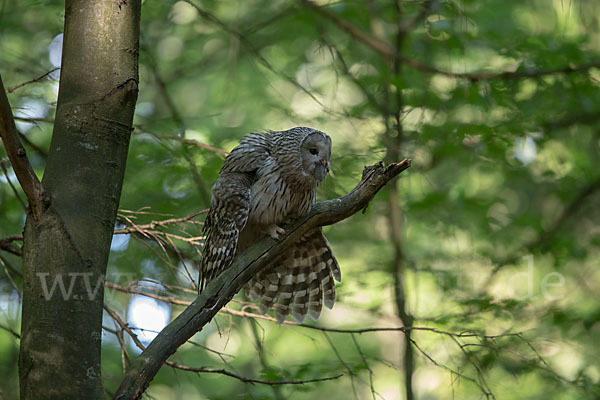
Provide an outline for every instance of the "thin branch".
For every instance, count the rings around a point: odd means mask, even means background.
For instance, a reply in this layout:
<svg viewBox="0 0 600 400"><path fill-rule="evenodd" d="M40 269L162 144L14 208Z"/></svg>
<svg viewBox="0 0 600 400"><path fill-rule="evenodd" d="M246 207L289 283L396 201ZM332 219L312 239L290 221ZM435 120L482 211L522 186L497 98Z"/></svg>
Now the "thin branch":
<svg viewBox="0 0 600 400"><path fill-rule="evenodd" d="M327 108L313 93L302 85L295 79L282 72L276 70L272 65L251 42L240 32L230 27L214 15L197 5L195 0L186 0L186 2L193 6L197 10L201 17L205 19L219 27L224 31L228 33L238 40L247 49L252 53L265 68L278 75L303 92L319 105L323 110L327 110Z"/></svg>
<svg viewBox="0 0 600 400"><path fill-rule="evenodd" d="M263 371L266 371L270 369L270 366L264 351L264 336L262 340L258 330L259 324L255 319L249 319L248 321L250 326L253 338L255 342L255 346L261 366ZM275 400L284 400L279 386L272 386L273 394Z"/></svg>
<svg viewBox="0 0 600 400"><path fill-rule="evenodd" d="M148 49L143 49L149 56L150 65L155 81L158 87L159 91L169 110L173 119L177 126L178 134L184 137L186 130L186 125L180 113L170 95L166 84L158 70L158 66L153 57L152 52ZM182 153L184 158L189 165L192 177L199 189L199 193L203 200L204 204L210 204L209 190L207 189L203 179L198 170L196 163L189 153L187 148L184 146Z"/></svg>
<svg viewBox="0 0 600 400"><path fill-rule="evenodd" d="M9 94L20 88L29 84L34 83L43 79L47 76L56 71L60 69L60 67L56 67L33 79L22 83L15 86L6 90L6 94Z"/></svg>
<svg viewBox="0 0 600 400"><path fill-rule="evenodd" d="M485 379L484 373L476 359L471 352L467 351L466 347L463 347L457 337L451 336L451 338L464 355L468 363L472 365L475 370L477 374L477 384L481 391L485 394L487 398L495 399L495 396L491 390Z"/></svg>
<svg viewBox="0 0 600 400"><path fill-rule="evenodd" d="M313 10L332 22L351 36L387 58L395 58L396 53L389 44L378 39L371 37L364 33L347 21L339 17L328 10L324 7L320 6L309 0L300 0L304 5Z"/></svg>
<svg viewBox="0 0 600 400"><path fill-rule="evenodd" d="M432 6L435 0L424 0L419 12L410 22L401 28L405 33L413 31L431 12Z"/></svg>
<svg viewBox="0 0 600 400"><path fill-rule="evenodd" d="M343 374L323 378L319 378L304 380L295 380L273 381L264 380L245 377L228 371L223 369L213 369L205 367L191 367L172 362L167 360L166 364L172 367L183 370L201 373L214 373L221 374L232 377L245 383L256 384L263 384L271 386L278 385L300 385L317 382L333 380L337 379L343 376Z"/></svg>
<svg viewBox="0 0 600 400"><path fill-rule="evenodd" d="M136 216L129 216L122 214L118 214L117 219L127 225L126 226L115 230L113 234L130 234L153 251L170 267L177 271L177 267L170 262L170 256L173 255L183 264L187 277L195 288L196 284L189 271L187 265L186 260L194 257L184 255L174 241L181 241L187 243L196 253L196 255L201 255L198 248L205 236L194 233L188 232L185 227L180 227L178 233L169 232L163 229L175 225L203 225L203 222L192 220L197 216L207 212L207 210L201 210L182 218L172 218L164 220L154 220L149 223L137 225L134 221ZM165 255L161 254L155 248L149 245L146 241L151 241L157 244Z"/></svg>
<svg viewBox="0 0 600 400"><path fill-rule="evenodd" d="M16 198L26 212L27 212L27 206L21 197L17 189L13 184L11 180L7 169L5 165L5 161L8 163L6 160L0 160L0 166L7 181L7 182L11 188Z"/></svg>
<svg viewBox="0 0 600 400"><path fill-rule="evenodd" d="M46 159L48 155L46 151L44 150L39 146L33 142L25 135L20 132L19 131L19 136L21 140L34 150L41 156L45 159Z"/></svg>
<svg viewBox="0 0 600 400"><path fill-rule="evenodd" d="M152 136L160 140L168 140L177 141L188 145L192 145L203 149L215 152L223 156L227 156L228 152L222 149L207 145L198 141L184 138L176 136L172 136L160 135L141 130L137 133L143 134L147 134Z"/></svg>
<svg viewBox="0 0 600 400"><path fill-rule="evenodd" d="M362 360L365 367L369 373L369 380L370 388L373 400L376 400L376 394L373 382L373 371L369 365L365 356L354 334L351 334L351 337L356 348Z"/></svg>
<svg viewBox="0 0 600 400"><path fill-rule="evenodd" d="M14 119L19 121L28 122L34 123L37 122L53 123L56 121L54 119L50 118L27 117L23 117L15 116Z"/></svg>
<svg viewBox="0 0 600 400"><path fill-rule="evenodd" d="M459 73L443 70L433 66L426 65L415 59L402 56L396 51L386 42L369 36L347 21L339 17L322 6L316 4L309 0L299 0L306 6L332 22L355 39L366 45L387 59L399 61L423 73L429 73L438 74L453 78L462 78L474 81L498 79L509 79L536 78L548 75L576 73L586 71L592 68L600 68L600 61L594 61L578 66L568 66L551 69L546 69L523 71L485 72Z"/></svg>
<svg viewBox="0 0 600 400"><path fill-rule="evenodd" d="M350 334L358 334L380 332L396 332L421 331L434 333L451 337L464 338L496 339L506 337L518 337L522 336L523 332L511 332L494 335L486 335L468 331L459 333L441 330L436 328L416 326L406 327L376 327L351 329L331 328L299 323L293 321L285 320L282 324L326 332ZM151 298L175 305L184 306L189 306L193 302L166 296L162 296L154 293L133 288L138 281L135 281L126 287L122 286L110 281L105 281L105 287L117 290L125 293L142 295ZM273 322L278 322L275 318L269 316L241 310L236 310L224 307L218 312L245 318L260 319Z"/></svg>
<svg viewBox="0 0 600 400"><path fill-rule="evenodd" d="M15 331L12 329L6 326L0 324L0 329L4 330L8 332L13 335L16 339L20 339L20 334Z"/></svg>
<svg viewBox="0 0 600 400"><path fill-rule="evenodd" d="M180 300L175 298L171 296L164 296L143 290L135 289L133 286L136 284L131 285L131 284L126 287L120 285L116 283L109 281L105 281L104 286L108 288L131 294L143 295L157 300L176 305L184 306L188 306L192 303L190 301Z"/></svg>
<svg viewBox="0 0 600 400"><path fill-rule="evenodd" d="M160 332L147 348L134 362L131 368L124 378L114 398L119 400L140 398L152 379L166 360L184 343L210 321L223 306L254 276L264 268L279 254L287 249L309 231L318 227L333 224L347 218L359 211L365 209L378 191L393 178L411 166L410 159L384 167L381 162L365 168L361 181L351 192L340 198L314 204L307 215L302 217L289 228L283 238L278 241L268 237L262 239L234 259L233 264L213 280L207 286L191 305L184 310L179 316Z"/></svg>
<svg viewBox="0 0 600 400"><path fill-rule="evenodd" d="M1 256L0 258L0 263L3 267L6 275L17 294L20 301L22 298L22 294L19 288L16 284L11 275L9 271L9 266L7 261L5 261Z"/></svg>
<svg viewBox="0 0 600 400"><path fill-rule="evenodd" d="M563 225L575 214L580 210L582 206L589 198L600 190L600 176L582 188L577 195L561 213L559 217L548 228L544 230L535 238L523 246L522 251L516 251L510 256L495 262L495 266L486 282L486 286L490 284L492 279L497 273L501 269L505 266L513 264L523 257L527 254L539 249L543 251L547 249L550 242L556 234L560 232Z"/></svg>
<svg viewBox="0 0 600 400"><path fill-rule="evenodd" d="M128 234L141 231L154 230L158 227L162 227L175 224L185 223L189 223L201 225L204 223L197 221L193 221L194 218L200 215L207 213L209 209L204 209L180 218L172 218L164 220L159 220L151 221L150 223L141 225L133 224L131 220L121 215L118 216L125 219L130 223L132 223L132 226L118 229L115 229L114 234Z"/></svg>
<svg viewBox="0 0 600 400"><path fill-rule="evenodd" d="M0 75L0 133L3 143L16 175L25 193L31 207L31 212L35 221L39 220L46 207L44 203L44 189L27 158L25 150L20 141L13 117L10 105Z"/></svg>
<svg viewBox="0 0 600 400"><path fill-rule="evenodd" d="M22 272L17 269L5 258L1 256L0 257L0 263L8 269L13 274L22 278L23 276ZM19 294L20 296L20 291L17 289L16 289Z"/></svg>
<svg viewBox="0 0 600 400"><path fill-rule="evenodd" d="M338 62L342 69L342 73L350 79L361 91L365 96L371 105L375 107L384 114L387 113L385 104L380 104L375 97L360 80L353 76L342 54L336 46L326 37L324 32L320 32L320 37L322 41L335 55L334 59Z"/></svg>
<svg viewBox="0 0 600 400"><path fill-rule="evenodd" d="M250 378L236 374L223 369L214 369L206 367L193 367L166 360L165 364L177 369L199 373L215 373L225 375L239 380L245 383L255 384L276 385L300 385L317 382L332 380L340 378L344 374L322 378L303 380L294 380L272 381ZM130 336L135 344L140 350L144 351L146 348L141 342L133 331L126 322L121 319L116 312L105 305L103 306L106 311L121 328L121 330L126 331Z"/></svg>
<svg viewBox="0 0 600 400"><path fill-rule="evenodd" d="M354 393L354 397L358 400L358 394L355 386L354 379L354 375L355 375L353 371L350 367L343 359L335 346L333 342L327 333L328 332L323 332L323 336L325 337L333 351L336 356L340 362L348 372L350 377L351 383L352 388Z"/></svg>
<svg viewBox="0 0 600 400"><path fill-rule="evenodd" d="M480 390L488 397L489 397L484 387L482 387L480 383L475 379L464 374L445 365L438 362L434 359L421 348L415 341L411 339L411 342L414 347L433 364L436 366L446 370L455 375L461 378L472 382L479 387Z"/></svg>

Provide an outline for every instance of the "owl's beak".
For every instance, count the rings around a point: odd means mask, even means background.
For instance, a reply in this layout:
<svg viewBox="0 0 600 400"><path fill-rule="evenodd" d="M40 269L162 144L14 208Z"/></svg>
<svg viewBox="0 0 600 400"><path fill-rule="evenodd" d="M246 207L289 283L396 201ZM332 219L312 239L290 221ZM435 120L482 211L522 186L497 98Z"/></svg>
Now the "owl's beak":
<svg viewBox="0 0 600 400"><path fill-rule="evenodd" d="M321 159L317 162L324 168L320 168L320 167L317 163L315 167L315 172L316 176L319 180L320 181L324 179L327 175L329 172L329 162L326 160Z"/></svg>

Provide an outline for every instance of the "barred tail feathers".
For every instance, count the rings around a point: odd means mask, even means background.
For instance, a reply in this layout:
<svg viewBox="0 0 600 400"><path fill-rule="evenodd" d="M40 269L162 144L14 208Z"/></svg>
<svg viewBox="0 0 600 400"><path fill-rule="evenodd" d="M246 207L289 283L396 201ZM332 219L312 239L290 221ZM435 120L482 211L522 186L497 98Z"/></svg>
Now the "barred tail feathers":
<svg viewBox="0 0 600 400"><path fill-rule="evenodd" d="M290 313L296 321L302 322L308 314L315 322L319 317L324 303L327 308L332 308L335 300L335 289L334 278L341 281L341 276L338 264L329 246L320 229L316 229L304 235L295 246L277 259L266 270L251 281L247 288L251 299L258 302L260 311L264 314L275 305L274 315L278 322L282 323Z"/></svg>

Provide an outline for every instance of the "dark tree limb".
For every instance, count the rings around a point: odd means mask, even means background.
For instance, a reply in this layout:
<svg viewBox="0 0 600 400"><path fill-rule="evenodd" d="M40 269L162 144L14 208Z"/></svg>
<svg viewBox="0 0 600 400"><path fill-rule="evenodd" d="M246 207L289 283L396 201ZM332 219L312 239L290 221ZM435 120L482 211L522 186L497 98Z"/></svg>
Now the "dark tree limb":
<svg viewBox="0 0 600 400"><path fill-rule="evenodd" d="M22 235L11 235L11 236L0 238L0 250L3 250L13 254L17 256L22 256L22 250L13 244L12 243L12 242L21 240L23 239Z"/></svg>
<svg viewBox="0 0 600 400"><path fill-rule="evenodd" d="M139 399L160 368L177 349L208 323L221 308L225 306L238 291L254 276L279 254L287 249L308 231L317 227L334 224L366 208L377 192L392 179L411 165L411 160L404 160L399 163L394 163L386 167L380 162L364 169L362 179L352 191L340 198L318 203L312 206L309 213L295 222L286 232L283 238L278 241L267 237L259 241L234 259L233 264L208 285L190 306L186 309L157 336L134 362L125 376L113 398L118 400Z"/></svg>
<svg viewBox="0 0 600 400"><path fill-rule="evenodd" d="M45 208L44 203L44 189L27 158L25 149L22 145L17 131L9 102L0 75L0 135L10 161L16 176L29 202L34 220L39 220Z"/></svg>

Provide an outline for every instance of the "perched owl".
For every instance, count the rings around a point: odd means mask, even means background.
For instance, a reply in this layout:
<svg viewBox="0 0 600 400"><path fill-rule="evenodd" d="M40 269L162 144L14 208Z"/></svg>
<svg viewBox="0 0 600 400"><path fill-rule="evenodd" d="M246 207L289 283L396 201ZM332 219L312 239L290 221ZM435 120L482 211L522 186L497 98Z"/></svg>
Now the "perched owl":
<svg viewBox="0 0 600 400"><path fill-rule="evenodd" d="M203 289L207 283L230 265L234 256L246 249L265 234L278 238L285 232L281 225L307 213L315 200L317 187L324 179L329 171L331 151L331 138L323 132L305 127L298 127L282 132L253 133L243 138L227 157L220 171L220 176L212 189L212 201L204 226L206 238L200 269L199 288ZM248 283L246 290L252 300L257 302L263 315L275 304L275 317L281 324L290 313L298 322L302 322L307 314L314 320L318 320L323 302L329 309L333 306L335 298L334 278L340 282L341 277L339 266L321 229L317 228L308 232Z"/></svg>

